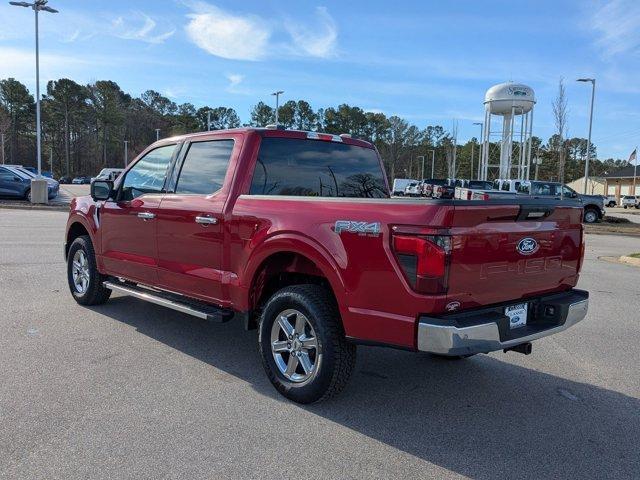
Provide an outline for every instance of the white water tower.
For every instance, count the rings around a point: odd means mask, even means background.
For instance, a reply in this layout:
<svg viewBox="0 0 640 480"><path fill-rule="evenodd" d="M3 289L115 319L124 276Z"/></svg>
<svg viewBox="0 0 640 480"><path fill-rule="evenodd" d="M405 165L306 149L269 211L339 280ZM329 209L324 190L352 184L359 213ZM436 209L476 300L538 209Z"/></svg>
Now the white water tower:
<svg viewBox="0 0 640 480"><path fill-rule="evenodd" d="M533 89L525 85L511 82L507 82L495 85L488 89L485 95L485 117L483 133L482 158L478 174L479 179L487 180L489 167L497 169L495 178L510 179L514 177L521 179L529 179L531 152L531 143L533 112L533 108L536 102ZM492 138L500 139L500 164L490 164L490 143ZM500 127L493 129L492 124L493 117L498 117Z"/></svg>

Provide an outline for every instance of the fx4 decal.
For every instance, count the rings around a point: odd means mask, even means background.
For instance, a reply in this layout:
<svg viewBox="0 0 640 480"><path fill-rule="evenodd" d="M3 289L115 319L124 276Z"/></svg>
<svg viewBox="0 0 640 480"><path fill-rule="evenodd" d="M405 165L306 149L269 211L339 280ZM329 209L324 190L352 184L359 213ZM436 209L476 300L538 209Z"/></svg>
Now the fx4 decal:
<svg viewBox="0 0 640 480"><path fill-rule="evenodd" d="M359 221L339 220L335 222L334 229L337 234L341 234L343 232L356 233L362 235L380 236L381 231L381 226L380 222L371 222L373 223Z"/></svg>

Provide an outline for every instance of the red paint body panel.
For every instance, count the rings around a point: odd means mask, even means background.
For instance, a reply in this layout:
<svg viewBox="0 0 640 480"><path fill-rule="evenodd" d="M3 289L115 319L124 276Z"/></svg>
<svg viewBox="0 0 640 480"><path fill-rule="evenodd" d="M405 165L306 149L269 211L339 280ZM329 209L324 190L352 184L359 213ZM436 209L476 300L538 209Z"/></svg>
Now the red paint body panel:
<svg viewBox="0 0 640 480"><path fill-rule="evenodd" d="M158 217L152 222L141 222L131 211L123 212L112 202L101 206L100 220L96 223L96 207L90 198L77 199L72 206L68 227L80 221L91 233L98 255L100 272L141 281L143 277L152 285L244 312L251 310L256 279L265 261L274 255L290 252L306 258L305 272L319 272L326 278L336 296L346 334L356 339L416 349L416 327L419 314L443 314L449 302L459 302L462 310L571 288L577 284L582 236L581 207L558 207L541 221L516 221L520 206L450 201L259 196L247 195L262 136L306 138L306 133L274 130L240 129L226 132L210 132L163 141L173 143L212 138L234 138L236 142L223 189L210 196L166 194L140 197L143 208L153 208ZM392 249L392 236L395 231L406 234L451 235L451 252L448 262L448 289L446 294L427 295L416 292L409 283ZM335 225L338 220L380 223L380 234L336 233ZM528 257L517 252L516 245L524 237L535 238L540 248ZM219 222L206 228L194 222L195 215L213 215ZM373 149L368 143L353 139L342 139L346 143Z"/></svg>

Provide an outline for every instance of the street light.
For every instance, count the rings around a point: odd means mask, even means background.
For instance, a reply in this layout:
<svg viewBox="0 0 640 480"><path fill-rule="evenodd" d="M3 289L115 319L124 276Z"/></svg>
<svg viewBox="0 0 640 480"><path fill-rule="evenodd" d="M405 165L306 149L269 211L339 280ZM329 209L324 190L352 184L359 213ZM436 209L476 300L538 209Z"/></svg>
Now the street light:
<svg viewBox="0 0 640 480"><path fill-rule="evenodd" d="M422 155L416 158L419 162L421 158L421 173L420 180L424 180L424 167L425 157L426 156Z"/></svg>
<svg viewBox="0 0 640 480"><path fill-rule="evenodd" d="M155 130L156 134L156 141L159 141L160 130L161 130L160 128L156 128Z"/></svg>
<svg viewBox="0 0 640 480"><path fill-rule="evenodd" d="M480 127L480 135L481 143L478 145L484 145L483 132L484 124L481 122L474 122L473 125L479 125ZM478 181L480 178L481 174L480 174L482 166L482 159L483 151L481 147L479 154L478 171Z"/></svg>
<svg viewBox="0 0 640 480"><path fill-rule="evenodd" d="M432 179L435 178L434 175L435 155L435 151L434 149L432 150L427 150L427 153L430 152L432 153L432 162L431 177Z"/></svg>
<svg viewBox="0 0 640 480"><path fill-rule="evenodd" d="M285 92L283 91L277 91L270 94L276 97L276 102L275 117L275 121L276 129L278 126L278 120L279 100L279 96Z"/></svg>
<svg viewBox="0 0 640 480"><path fill-rule="evenodd" d="M585 168L585 175L584 188L583 193L587 195L588 185L590 155L591 137L592 129L593 111L595 91L595 86L596 80L593 78L581 78L576 81L583 82L592 82L592 90L590 110L589 130L588 135L587 152Z"/></svg>
<svg viewBox="0 0 640 480"><path fill-rule="evenodd" d="M128 165L128 144L129 142L125 140L124 143L124 163L125 169Z"/></svg>
<svg viewBox="0 0 640 480"><path fill-rule="evenodd" d="M16 6L32 8L35 14L36 66L36 127L37 149L37 166L38 178L41 178L41 134L40 111L39 73L39 50L38 11L45 11L51 13L58 13L58 10L52 8L46 5L49 0L37 0L32 3L26 2L19 2L11 1L10 4Z"/></svg>

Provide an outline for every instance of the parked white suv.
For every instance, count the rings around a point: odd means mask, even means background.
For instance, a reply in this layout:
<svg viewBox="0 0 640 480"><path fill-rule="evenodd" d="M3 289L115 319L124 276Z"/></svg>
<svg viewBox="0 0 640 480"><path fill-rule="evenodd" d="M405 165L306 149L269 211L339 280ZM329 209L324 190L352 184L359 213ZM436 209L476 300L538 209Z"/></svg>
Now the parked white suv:
<svg viewBox="0 0 640 480"><path fill-rule="evenodd" d="M640 197L636 196L626 195L621 199L621 205L625 209L629 208L634 207L637 209L640 208Z"/></svg>

